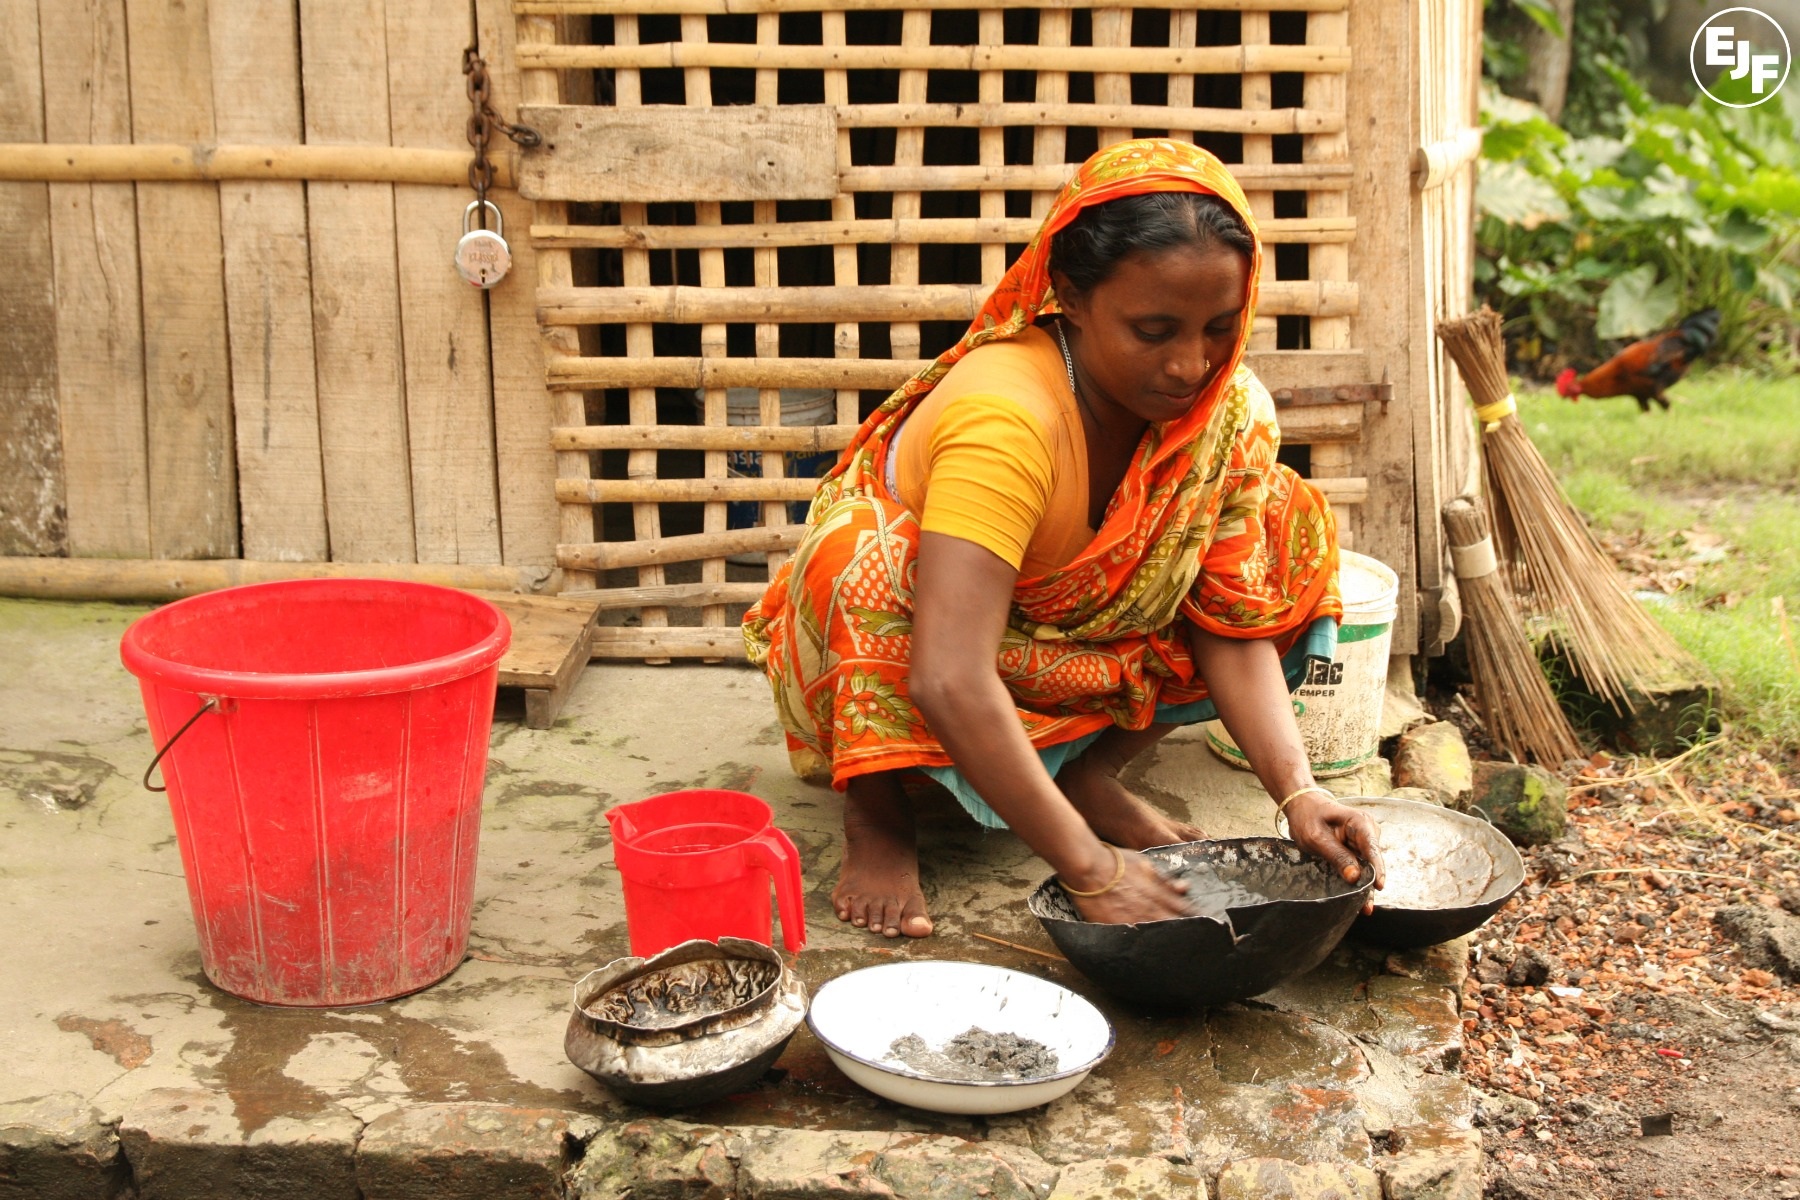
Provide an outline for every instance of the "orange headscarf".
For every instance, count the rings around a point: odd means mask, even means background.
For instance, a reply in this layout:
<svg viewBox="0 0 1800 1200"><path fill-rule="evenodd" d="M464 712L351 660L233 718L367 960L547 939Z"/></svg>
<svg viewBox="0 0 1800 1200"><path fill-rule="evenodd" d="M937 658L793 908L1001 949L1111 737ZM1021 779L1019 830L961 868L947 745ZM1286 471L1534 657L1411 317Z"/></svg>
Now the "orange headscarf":
<svg viewBox="0 0 1800 1200"><path fill-rule="evenodd" d="M1062 568L1019 581L998 664L1033 744L1050 746L1112 723L1135 729L1150 723L1158 700L1181 704L1204 698L1177 616L1229 637L1279 637L1284 650L1312 619L1341 613L1335 590L1336 547L1331 516L1319 494L1273 461L1278 435L1268 394L1242 366L1253 320L1262 255L1249 205L1233 177L1213 155L1191 144L1166 138L1117 143L1090 158L1061 190L1033 240L992 292L960 341L897 389L861 426L814 498L801 545L745 619L746 650L769 673L797 767L823 757L837 780L865 771L949 762L905 694L910 634L910 565L918 537L916 517L892 505L880 478L894 431L955 363L980 345L1021 335L1041 315L1059 312L1048 269L1051 238L1090 205L1153 191L1217 195L1239 215L1255 242L1238 340L1191 410L1177 420L1149 426L1091 544Z"/></svg>

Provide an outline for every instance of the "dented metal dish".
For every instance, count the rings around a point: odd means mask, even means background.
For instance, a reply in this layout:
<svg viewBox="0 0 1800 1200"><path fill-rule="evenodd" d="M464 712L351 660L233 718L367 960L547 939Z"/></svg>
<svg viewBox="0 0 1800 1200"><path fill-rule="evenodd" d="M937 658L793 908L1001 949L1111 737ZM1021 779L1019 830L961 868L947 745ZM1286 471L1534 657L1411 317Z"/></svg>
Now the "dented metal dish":
<svg viewBox="0 0 1800 1200"><path fill-rule="evenodd" d="M1365 809L1380 823L1381 850L1386 871L1386 886L1374 894L1375 912L1359 919L1351 930L1355 936L1401 949L1432 945L1469 933L1490 919L1524 883L1524 862L1513 844L1487 821L1427 802L1390 797L1339 797L1340 803Z"/></svg>
<svg viewBox="0 0 1800 1200"><path fill-rule="evenodd" d="M691 940L648 958L626 957L586 974L574 987L574 1009L564 1038L569 1059L622 1099L651 1107L687 1107L717 1099L753 1084L772 1066L806 1015L807 997L803 983L770 946L726 936L717 942Z"/></svg>
<svg viewBox="0 0 1800 1200"><path fill-rule="evenodd" d="M1091 923L1082 919L1054 876L1040 884L1027 903L1066 957L1099 986L1134 1005L1161 1010L1188 1010L1256 995L1315 968L1335 948L1355 918L1373 881L1369 871L1354 885L1291 842L1270 837L1191 842L1153 848L1143 852L1166 874L1186 879L1196 915L1133 925Z"/></svg>

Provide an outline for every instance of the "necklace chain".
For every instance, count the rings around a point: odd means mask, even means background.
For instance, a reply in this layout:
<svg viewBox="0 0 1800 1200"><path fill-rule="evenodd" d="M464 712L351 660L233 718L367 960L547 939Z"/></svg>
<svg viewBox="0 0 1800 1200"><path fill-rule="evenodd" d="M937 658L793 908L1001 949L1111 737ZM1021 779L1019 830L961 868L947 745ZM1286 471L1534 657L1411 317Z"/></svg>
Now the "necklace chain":
<svg viewBox="0 0 1800 1200"><path fill-rule="evenodd" d="M1059 319L1056 325L1057 338L1071 391L1079 401L1079 393L1076 384L1071 355L1062 323Z"/></svg>
<svg viewBox="0 0 1800 1200"><path fill-rule="evenodd" d="M1100 419L1082 393L1077 383L1071 351L1067 340L1063 322L1060 318L1055 325L1057 338L1063 359L1068 382L1079 411L1087 422L1091 422L1094 428L1094 436L1100 436L1101 430Z"/></svg>

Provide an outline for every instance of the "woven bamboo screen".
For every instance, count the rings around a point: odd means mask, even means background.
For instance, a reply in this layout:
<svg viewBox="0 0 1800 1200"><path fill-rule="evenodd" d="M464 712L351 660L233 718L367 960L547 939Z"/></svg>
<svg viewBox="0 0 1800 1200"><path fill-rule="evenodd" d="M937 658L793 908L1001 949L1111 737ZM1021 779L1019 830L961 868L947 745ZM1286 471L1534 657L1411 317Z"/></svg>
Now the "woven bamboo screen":
<svg viewBox="0 0 1800 1200"><path fill-rule="evenodd" d="M593 586L640 623L607 631L597 655L732 658L741 651L735 621L799 538L790 506L811 496L813 478L791 474L798 457L836 450L885 393L953 342L1030 234L1070 169L1102 145L1140 135L1193 139L1234 166L1269 242L1251 362L1272 386L1318 382L1291 364L1347 349L1359 292L1349 273L1351 165L1346 144L1347 0L1153 0L1125 10L1066 0L994 0L982 7L932 0L515 0L527 96L551 97L546 80L590 80L597 103L617 110L822 105L835 121L836 192L831 198L724 201L696 190L664 201L561 205L542 195L532 235L540 257L539 315L552 345L547 374L564 422L555 430L564 536L557 555L575 587ZM1336 504L1352 515L1368 484L1353 474L1363 406L1286 409L1283 434ZM835 423L784 428L782 388L835 392ZM754 425L728 424L728 389L755 389Z"/></svg>

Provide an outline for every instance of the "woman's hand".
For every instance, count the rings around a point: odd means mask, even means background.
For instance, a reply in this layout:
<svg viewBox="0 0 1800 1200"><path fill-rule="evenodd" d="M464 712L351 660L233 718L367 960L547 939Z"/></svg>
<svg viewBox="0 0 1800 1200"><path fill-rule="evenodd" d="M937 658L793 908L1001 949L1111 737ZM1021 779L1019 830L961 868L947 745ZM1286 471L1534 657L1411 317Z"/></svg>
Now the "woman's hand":
<svg viewBox="0 0 1800 1200"><path fill-rule="evenodd" d="M1087 897L1070 896L1072 901L1083 918L1091 922L1131 924L1190 916L1191 910L1185 895L1188 885L1184 882L1171 880L1160 873L1148 857L1132 851L1119 850L1122 873L1118 883L1097 896Z"/></svg>
<svg viewBox="0 0 1800 1200"><path fill-rule="evenodd" d="M1385 887L1385 867L1379 850L1379 825L1367 811L1342 805L1322 791L1307 791L1290 801L1285 810L1291 838L1305 850L1326 860L1348 883L1360 882L1364 861L1373 870L1375 889ZM1372 892L1365 898L1364 913L1373 912L1374 900Z"/></svg>

